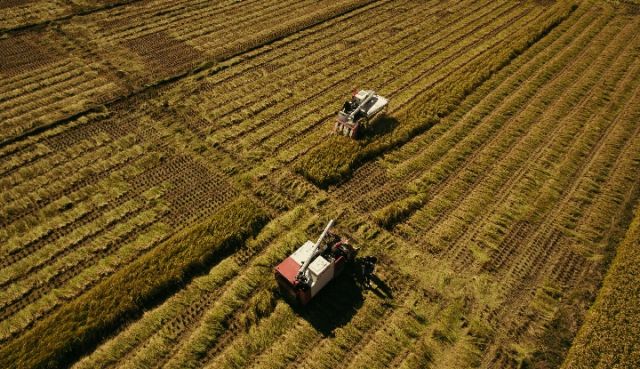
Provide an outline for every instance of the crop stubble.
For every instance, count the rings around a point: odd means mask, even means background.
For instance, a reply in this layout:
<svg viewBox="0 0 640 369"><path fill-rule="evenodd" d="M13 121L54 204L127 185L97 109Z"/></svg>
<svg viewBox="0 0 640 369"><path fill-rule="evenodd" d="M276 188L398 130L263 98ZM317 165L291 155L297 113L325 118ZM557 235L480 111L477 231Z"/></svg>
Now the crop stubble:
<svg viewBox="0 0 640 369"><path fill-rule="evenodd" d="M187 225L201 221L238 197L253 197L274 219L252 240L129 325L109 328L110 337L75 367L334 367L445 367L449 364L510 367L541 358L536 354L552 350L543 339L573 293L586 284L591 293L603 273L603 259L625 223L619 214L637 198L638 146L638 83L636 20L607 5L582 4L566 20L499 69L426 132L400 140L402 147L385 146L348 180L327 192L313 186L287 166L323 151L311 150L326 141L335 105L357 81L390 96L400 125L422 117L403 114L414 98L484 72L481 57L523 35L511 31L539 22L551 8L531 3L490 2L477 4L400 1L369 4L347 13L317 13L305 3L254 2L257 27L269 23L270 12L287 9L293 19L311 11L313 17L298 24L317 24L262 48L249 39L218 50L206 34L225 28L215 22L200 30L210 15L238 13L242 7L183 1L169 7L115 6L110 22L100 10L81 18L89 27L61 19L59 35L72 44L91 29L101 36L81 53L124 89L134 90L155 71L165 77L196 67L197 73L122 100L61 125L0 147L3 239L0 319L2 342L12 343L68 304ZM324 217L340 216L339 231L351 234L364 253L382 254L379 274L395 296L392 300L359 293L344 279L328 289L307 312L295 311L277 297L269 268L322 226ZM51 69L61 82L74 61L34 59L39 68ZM215 54L235 56L221 65L198 67L199 63ZM138 50L132 64L119 64L128 50ZM20 111L19 96L9 93L4 100ZM92 50L113 45L119 50L110 55ZM45 80L34 73L29 83L37 87ZM127 78L113 70L119 65L129 70ZM230 29L224 37L244 37ZM237 25L252 24L248 14ZM136 237L143 237L139 246L129 246ZM439 102L426 99L425 110Z"/></svg>

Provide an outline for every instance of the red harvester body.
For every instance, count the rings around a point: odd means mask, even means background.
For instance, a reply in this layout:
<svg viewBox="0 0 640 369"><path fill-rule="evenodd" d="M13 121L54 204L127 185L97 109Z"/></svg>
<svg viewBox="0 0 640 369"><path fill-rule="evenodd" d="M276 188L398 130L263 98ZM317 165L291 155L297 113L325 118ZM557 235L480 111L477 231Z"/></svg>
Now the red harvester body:
<svg viewBox="0 0 640 369"><path fill-rule="evenodd" d="M343 271L346 265L355 259L356 251L349 245L348 241L328 232L333 223L333 219L329 223L316 243L308 240L292 254L281 262L275 269L275 277L283 296L289 300L302 306L306 305L318 292Z"/></svg>

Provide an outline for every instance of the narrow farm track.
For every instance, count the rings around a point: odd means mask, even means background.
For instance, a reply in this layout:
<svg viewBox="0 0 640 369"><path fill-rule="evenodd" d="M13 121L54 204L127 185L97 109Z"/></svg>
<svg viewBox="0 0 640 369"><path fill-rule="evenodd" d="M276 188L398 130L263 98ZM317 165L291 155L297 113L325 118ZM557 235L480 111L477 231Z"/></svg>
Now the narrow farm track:
<svg viewBox="0 0 640 369"><path fill-rule="evenodd" d="M0 4L0 276L0 366L98 368L281 368L492 368L559 367L623 237L640 194L640 64L640 20L629 5L593 1L487 1L343 0L331 3L311 1L167 1L32 2ZM306 308L294 308L279 295L272 268L306 240L314 238L331 218L337 219L335 232L349 237L361 255L379 258L372 289L363 289L353 269L331 282ZM334 136L331 130L336 110L353 88L370 88L391 99L384 127L371 127L357 142ZM46 346L25 349L36 334ZM310 163L331 163L316 173ZM229 219L230 230L217 229Z"/></svg>

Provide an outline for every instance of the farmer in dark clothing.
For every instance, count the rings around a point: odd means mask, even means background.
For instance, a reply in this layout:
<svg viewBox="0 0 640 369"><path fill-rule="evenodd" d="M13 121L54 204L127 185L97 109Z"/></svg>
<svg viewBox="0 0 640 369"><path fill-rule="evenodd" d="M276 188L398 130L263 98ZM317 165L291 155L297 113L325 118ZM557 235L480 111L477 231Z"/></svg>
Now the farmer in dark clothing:
<svg viewBox="0 0 640 369"><path fill-rule="evenodd" d="M366 288L370 288L371 286L370 281L375 269L375 265L377 261L377 258L373 256L368 256L363 259L362 264L362 277Z"/></svg>
<svg viewBox="0 0 640 369"><path fill-rule="evenodd" d="M349 113L355 109L356 107L357 109L358 103L357 98L354 96L352 96L351 100L345 102L343 106L343 110L345 113Z"/></svg>

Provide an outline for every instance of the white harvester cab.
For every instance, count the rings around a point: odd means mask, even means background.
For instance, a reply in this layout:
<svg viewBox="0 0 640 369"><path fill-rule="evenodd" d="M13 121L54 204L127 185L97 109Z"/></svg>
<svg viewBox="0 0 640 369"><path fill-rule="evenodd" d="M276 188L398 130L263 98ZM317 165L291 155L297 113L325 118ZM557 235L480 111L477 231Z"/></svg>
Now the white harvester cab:
<svg viewBox="0 0 640 369"><path fill-rule="evenodd" d="M381 113L385 111L389 101L386 98L376 94L374 90L360 90L353 94L351 100L345 102L342 109L338 113L334 129L335 133L347 136L352 138L356 138L359 131Z"/></svg>

